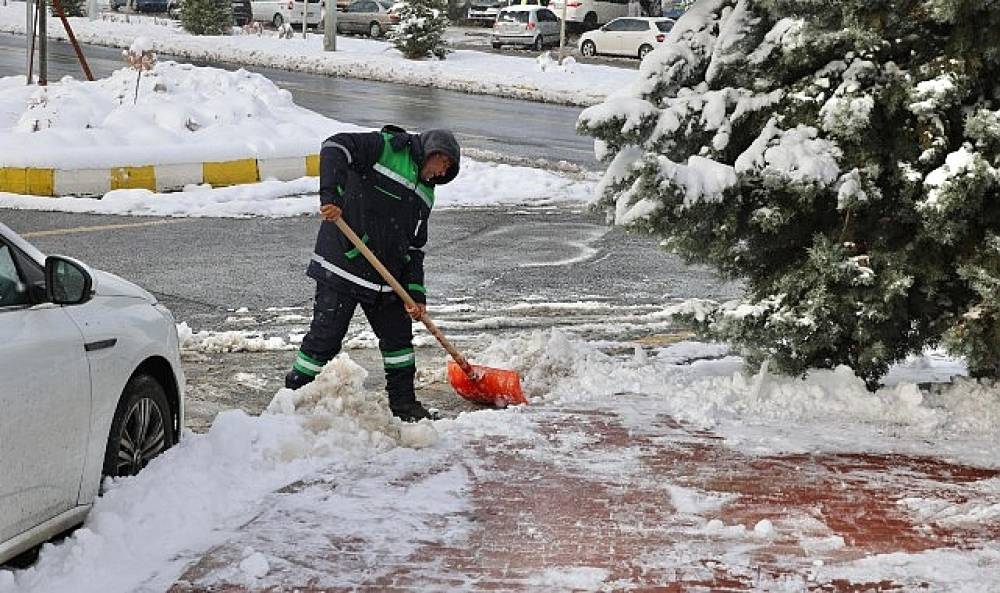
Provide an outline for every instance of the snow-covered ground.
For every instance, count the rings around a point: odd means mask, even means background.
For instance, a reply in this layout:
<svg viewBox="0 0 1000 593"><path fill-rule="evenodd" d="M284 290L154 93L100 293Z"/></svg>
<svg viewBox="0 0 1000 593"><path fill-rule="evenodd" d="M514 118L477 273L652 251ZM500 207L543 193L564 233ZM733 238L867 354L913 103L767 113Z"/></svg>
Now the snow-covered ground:
<svg viewBox="0 0 1000 593"><path fill-rule="evenodd" d="M636 74L634 70L578 63L566 70L532 58L492 54L469 50L455 50L444 60L407 61L388 41L338 37L338 52L323 52L321 35L312 34L307 38L279 39L274 31L266 31L261 35L236 35L225 37L198 37L187 34L173 21L130 15L126 23L124 15L105 15L108 20L69 19L77 38L82 42L127 48L137 36L148 37L157 52L191 59L270 67L307 72L442 88L473 93L577 105L594 105L616 90L630 83ZM0 31L23 34L25 30L25 12L23 3L13 2L6 6L0 6ZM65 33L56 21L48 28L50 37L65 38Z"/></svg>
<svg viewBox="0 0 1000 593"><path fill-rule="evenodd" d="M316 154L324 138L341 131L364 131L358 126L329 119L294 104L290 94L259 74L167 62L140 76L126 67L106 78L92 82L67 79L42 88L25 86L23 77L0 78L0 164L7 167L49 167L77 169L188 163L244 158L268 159ZM69 197L39 200L34 197L0 193L0 207L94 213L169 216L293 216L315 212L318 178L304 178L292 181L275 181L216 189L193 184L180 193L157 194L145 189L113 190L98 201ZM459 178L437 190L437 206L559 203L589 201L597 178L583 174L561 174L540 169L464 158Z"/></svg>
<svg viewBox="0 0 1000 593"><path fill-rule="evenodd" d="M0 592L165 591L189 564L266 509L268 494L317 472L353 487L303 499L325 515L336 509L338 520L324 525L402 558L420 541L440 539L448 545L463 546L464 530L453 526L441 533L434 517L467 509L470 474L459 466L405 489L405 515L399 513L401 490L388 486L419 466L442 464L472 440L488 434L533 439L532 410L570 403L577 409L613 410L625 424L639 430L649 419L665 414L724 435L729 446L749 453L858 451L883 452L926 454L988 467L1000 466L993 447L1000 434L1000 393L967 379L929 395L912 382L925 378L932 367L941 377L962 371L958 362L929 355L896 368L893 384L872 395L847 369L815 373L803 380L742 373L739 359L722 356L718 346L688 342L613 358L558 331L536 332L499 342L476 355L479 361L517 368L523 377L532 405L499 413L486 411L463 414L454 419L406 427L390 418L383 395L363 390L364 371L344 355L329 364L318 382L298 392L278 391L268 411L256 418L235 409L219 415L208 434L187 434L182 444L153 462L142 475L112 483L83 528L59 545L46 545L38 564L24 571L0 571ZM982 588L947 587L957 575L947 571L928 573L921 568L920 556L901 553L872 557L829 570L868 582L882 578L904 583L911 575L930 580L935 590L990 591L1000 587L1000 576L986 560L994 551L935 551L937 560L971 568L961 579ZM916 519L947 516L995 520L1000 513L992 503L910 500L904 504ZM268 550L247 550L226 570L249 584L266 585ZM670 495L679 511L709 519L720 504L703 504L712 496L677 486ZM716 520L705 524L704 534L715 534L720 558L732 553L729 542L746 534ZM281 525L283 542L309 538L309 525ZM602 590L601 577L571 581L576 590ZM749 536L766 538L776 527L758 522ZM995 479L992 493L983 494L987 502L1000 494ZM520 456L545 455L544 450L520 452ZM352 575L328 575L327 579L350 579ZM615 460L606 460L608 471L616 471Z"/></svg>

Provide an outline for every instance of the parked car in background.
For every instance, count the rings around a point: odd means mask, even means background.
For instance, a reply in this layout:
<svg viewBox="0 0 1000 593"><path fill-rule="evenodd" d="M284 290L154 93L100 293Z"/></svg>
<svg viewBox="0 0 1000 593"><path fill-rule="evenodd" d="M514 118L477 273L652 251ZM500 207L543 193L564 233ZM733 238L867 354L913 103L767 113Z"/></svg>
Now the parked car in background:
<svg viewBox="0 0 1000 593"><path fill-rule="evenodd" d="M168 8L168 0L110 0L109 5L113 11L117 11L123 8L127 8L134 12L167 12Z"/></svg>
<svg viewBox="0 0 1000 593"><path fill-rule="evenodd" d="M499 12L491 36L491 44L493 48L498 49L504 45L515 45L528 46L536 50L540 50L547 44L558 43L560 36L560 22L549 9L539 6L527 6L518 5L502 8Z"/></svg>
<svg viewBox="0 0 1000 593"><path fill-rule="evenodd" d="M286 23L294 25L302 25L303 0L251 0L252 17L254 21L269 22L276 28ZM323 14L321 0L308 0L307 5L306 26L313 26L321 24Z"/></svg>
<svg viewBox="0 0 1000 593"><path fill-rule="evenodd" d="M582 55L589 57L600 54L630 56L642 59L651 51L663 43L674 24L674 20L656 17L625 17L613 20L598 29L584 33L579 40L579 48Z"/></svg>
<svg viewBox="0 0 1000 593"><path fill-rule="evenodd" d="M616 18L628 16L628 0L551 0L549 7L558 18L562 18L565 1L565 7L567 24L573 23L580 24L587 30L591 30Z"/></svg>
<svg viewBox="0 0 1000 593"><path fill-rule="evenodd" d="M252 13L250 0L230 0L231 4L233 19L233 25L242 27L252 22ZM183 8L183 0L168 0L167 12L171 19L180 19Z"/></svg>
<svg viewBox="0 0 1000 593"><path fill-rule="evenodd" d="M353 0L343 12L337 14L337 30L341 33L364 33L373 38L381 37L387 31L398 23L399 19L398 15L391 10L394 4L391 0Z"/></svg>
<svg viewBox="0 0 1000 593"><path fill-rule="evenodd" d="M99 492L102 476L131 476L145 467L153 458L179 441L183 424L183 382L174 317L150 293L118 277L66 257L45 255L4 225L0 225L0 369L0 562L6 561L82 522Z"/></svg>
<svg viewBox="0 0 1000 593"><path fill-rule="evenodd" d="M492 24L495 22L497 15L502 8L510 6L548 6L548 0L471 0L467 13L468 20L485 24Z"/></svg>

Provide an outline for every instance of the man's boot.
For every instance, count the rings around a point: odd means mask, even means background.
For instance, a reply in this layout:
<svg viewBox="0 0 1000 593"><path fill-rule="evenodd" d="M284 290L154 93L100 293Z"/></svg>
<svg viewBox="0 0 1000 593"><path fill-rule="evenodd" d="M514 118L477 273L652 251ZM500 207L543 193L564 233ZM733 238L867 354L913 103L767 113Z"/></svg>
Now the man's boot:
<svg viewBox="0 0 1000 593"><path fill-rule="evenodd" d="M287 373L285 377L285 387L289 389L296 390L310 383L314 380L314 377L299 372L298 370L293 369Z"/></svg>
<svg viewBox="0 0 1000 593"><path fill-rule="evenodd" d="M438 420L441 416L435 411L427 410L418 400L414 399L407 402L394 402L390 399L390 408L394 416L405 422L417 422L423 419Z"/></svg>

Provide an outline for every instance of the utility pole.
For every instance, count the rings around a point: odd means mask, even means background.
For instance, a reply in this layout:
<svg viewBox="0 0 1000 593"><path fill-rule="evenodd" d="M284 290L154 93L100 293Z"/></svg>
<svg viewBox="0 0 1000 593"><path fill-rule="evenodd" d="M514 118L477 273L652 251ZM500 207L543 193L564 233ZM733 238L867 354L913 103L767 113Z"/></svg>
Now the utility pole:
<svg viewBox="0 0 1000 593"><path fill-rule="evenodd" d="M326 5L326 9L324 21L324 51L336 51L336 29L337 11L336 0L325 0Z"/></svg>
<svg viewBox="0 0 1000 593"><path fill-rule="evenodd" d="M309 2L306 0L302 0L303 9L302 12L302 38L305 39L307 38L307 24L308 6Z"/></svg>
<svg viewBox="0 0 1000 593"><path fill-rule="evenodd" d="M48 81L47 78L47 45L46 0L37 0L38 20L39 73L38 84L41 86L46 86Z"/></svg>
<svg viewBox="0 0 1000 593"><path fill-rule="evenodd" d="M33 64L35 31L34 28L35 20L33 10L33 0L26 0L26 29L27 35L26 40L27 44L26 51L26 76L28 85L33 84Z"/></svg>
<svg viewBox="0 0 1000 593"><path fill-rule="evenodd" d="M566 27L567 13L567 7L569 0L563 0L560 33L559 62L560 66L562 64L565 56Z"/></svg>

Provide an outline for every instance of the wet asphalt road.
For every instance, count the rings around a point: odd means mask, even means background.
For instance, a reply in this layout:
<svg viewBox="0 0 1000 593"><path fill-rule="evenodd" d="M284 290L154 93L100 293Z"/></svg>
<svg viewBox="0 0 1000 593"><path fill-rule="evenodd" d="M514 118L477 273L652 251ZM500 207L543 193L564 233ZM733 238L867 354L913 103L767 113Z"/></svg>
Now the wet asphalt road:
<svg viewBox="0 0 1000 593"><path fill-rule="evenodd" d="M331 118L364 126L378 127L391 122L407 129L446 127L455 130L463 146L520 158L565 161L591 169L597 168L591 139L577 136L574 125L582 108L529 102L422 87L340 78L256 67L243 67L249 71L259 73L291 92L297 104ZM25 71L25 37L0 33L0 76L23 75ZM82 72L69 43L50 40L49 79L56 80L67 75L83 79ZM95 77L105 76L124 66L120 49L85 45L85 54ZM239 66L212 62L204 64L235 71Z"/></svg>
<svg viewBox="0 0 1000 593"><path fill-rule="evenodd" d="M463 209L436 211L430 221L426 268L431 303L449 299L472 303L483 310L528 300L561 302L591 299L624 306L642 303L661 303L672 297L716 297L733 291L704 268L685 266L677 257L664 253L653 238L606 227L601 216L584 210L556 209ZM314 284L303 274L319 225L313 217L233 219L166 219L0 210L0 221L26 236L44 252L68 254L137 283L166 301L178 317L200 327L217 327L233 308L302 307L310 302Z"/></svg>

